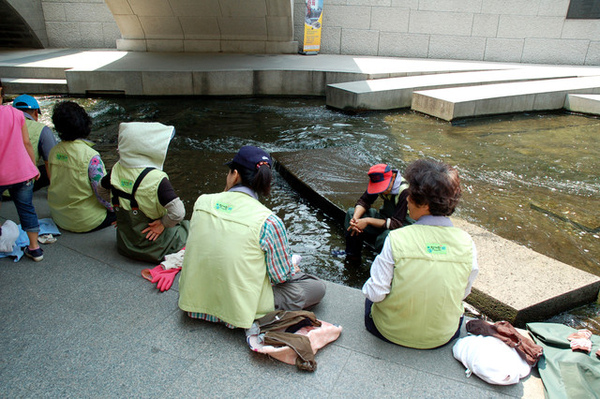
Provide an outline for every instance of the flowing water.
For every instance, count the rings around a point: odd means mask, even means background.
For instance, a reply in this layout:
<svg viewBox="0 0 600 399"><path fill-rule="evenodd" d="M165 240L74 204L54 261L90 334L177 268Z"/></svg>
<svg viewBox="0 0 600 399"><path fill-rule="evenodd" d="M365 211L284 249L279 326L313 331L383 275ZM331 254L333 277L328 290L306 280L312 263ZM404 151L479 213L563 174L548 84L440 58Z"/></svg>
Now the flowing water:
<svg viewBox="0 0 600 399"><path fill-rule="evenodd" d="M118 123L126 121L156 121L176 126L176 136L171 145L165 166L175 189L183 200L189 215L194 202L200 194L221 191L224 186L227 168L222 165L244 144L257 145L270 152L280 152L352 146L358 157L370 163L390 163L402 171L409 162L420 157L431 157L455 165L461 173L464 195L456 215L508 239L583 270L600 276L600 119L578 115L555 113L522 114L475 119L452 124L409 111L377 112L360 115L348 115L327 109L322 98L169 98L135 98L72 99L84 106L93 119L92 139L109 169L118 158L116 150ZM345 247L342 228L296 193L282 178L276 175L272 195L264 202L285 221L293 250L303 256L302 266L308 271L328 280L359 288L366 279L374 254L368 254L363 268L356 270L345 269L343 260L332 255L332 251ZM561 316L561 322L577 325L585 323L599 332L600 308L594 304ZM40 100L43 111L42 121L51 126L51 106L63 98L49 97Z"/></svg>

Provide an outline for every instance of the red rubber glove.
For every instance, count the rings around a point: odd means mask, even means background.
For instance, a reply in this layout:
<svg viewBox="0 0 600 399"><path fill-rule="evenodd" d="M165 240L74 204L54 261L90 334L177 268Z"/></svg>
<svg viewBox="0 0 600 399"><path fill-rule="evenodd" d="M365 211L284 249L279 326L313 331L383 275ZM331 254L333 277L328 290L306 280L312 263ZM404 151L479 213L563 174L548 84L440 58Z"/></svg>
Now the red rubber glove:
<svg viewBox="0 0 600 399"><path fill-rule="evenodd" d="M162 292L169 290L171 287L177 274L181 270L181 266L177 268L173 268L161 271L150 281L153 283L157 283L157 288Z"/></svg>

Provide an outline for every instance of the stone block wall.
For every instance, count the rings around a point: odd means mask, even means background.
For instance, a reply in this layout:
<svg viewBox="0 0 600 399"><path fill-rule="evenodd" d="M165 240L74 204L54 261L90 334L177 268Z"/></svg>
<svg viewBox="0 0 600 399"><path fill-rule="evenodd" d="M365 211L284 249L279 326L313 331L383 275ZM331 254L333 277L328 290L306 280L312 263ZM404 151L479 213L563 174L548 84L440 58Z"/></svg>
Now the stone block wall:
<svg viewBox="0 0 600 399"><path fill-rule="evenodd" d="M325 0L323 9L321 53L338 54L460 59L486 61L558 64L600 65L600 20L584 20L566 19L570 0L335 0ZM294 0L294 23L295 37L301 44L303 39L305 0Z"/></svg>
<svg viewBox="0 0 600 399"><path fill-rule="evenodd" d="M297 53L297 44L293 40L292 0L105 0L122 34L122 39L117 40L117 48L122 50L145 51L212 52L262 53Z"/></svg>
<svg viewBox="0 0 600 399"><path fill-rule="evenodd" d="M555 64L600 65L600 20L566 20L569 0L324 0L321 53L424 58L441 58L492 61ZM50 47L91 48L116 48L119 41L123 50L275 53L290 52L294 40L302 44L304 28L305 0L36 0L7 0L21 14L36 33L43 44ZM289 31L290 18L293 18L293 38ZM293 16L288 8L291 3L293 7Z"/></svg>
<svg viewBox="0 0 600 399"><path fill-rule="evenodd" d="M23 18L40 41L42 45L46 47L49 43L45 24L45 20L41 4L41 0L8 0L8 2Z"/></svg>
<svg viewBox="0 0 600 399"><path fill-rule="evenodd" d="M44 16L49 47L62 48L116 48L116 41L120 38L121 34L113 17L104 0L40 0Z"/></svg>

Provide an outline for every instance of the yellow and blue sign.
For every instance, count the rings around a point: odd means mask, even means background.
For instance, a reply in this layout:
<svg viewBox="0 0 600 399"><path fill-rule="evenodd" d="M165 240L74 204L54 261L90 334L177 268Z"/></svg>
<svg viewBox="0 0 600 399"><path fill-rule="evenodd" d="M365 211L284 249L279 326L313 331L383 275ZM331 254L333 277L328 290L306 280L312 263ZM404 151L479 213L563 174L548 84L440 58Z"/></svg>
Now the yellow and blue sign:
<svg viewBox="0 0 600 399"><path fill-rule="evenodd" d="M303 54L312 55L316 54L320 51L322 22L323 0L306 0L306 12L304 30L304 38L303 47L301 53Z"/></svg>

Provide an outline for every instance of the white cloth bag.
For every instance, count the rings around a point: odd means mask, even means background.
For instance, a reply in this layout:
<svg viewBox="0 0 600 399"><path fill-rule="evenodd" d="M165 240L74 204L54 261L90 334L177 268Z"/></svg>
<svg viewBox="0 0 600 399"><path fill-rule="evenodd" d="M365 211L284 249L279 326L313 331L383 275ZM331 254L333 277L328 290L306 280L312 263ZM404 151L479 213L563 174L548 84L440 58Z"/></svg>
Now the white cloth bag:
<svg viewBox="0 0 600 399"><path fill-rule="evenodd" d="M531 368L527 362L522 358L515 349L510 347L497 338L491 336L475 335L469 335L458 340L453 347L453 355L458 360L467 368L466 373L468 378L473 373L483 380L491 384L502 385L509 385L518 383L520 379L529 375Z"/></svg>

